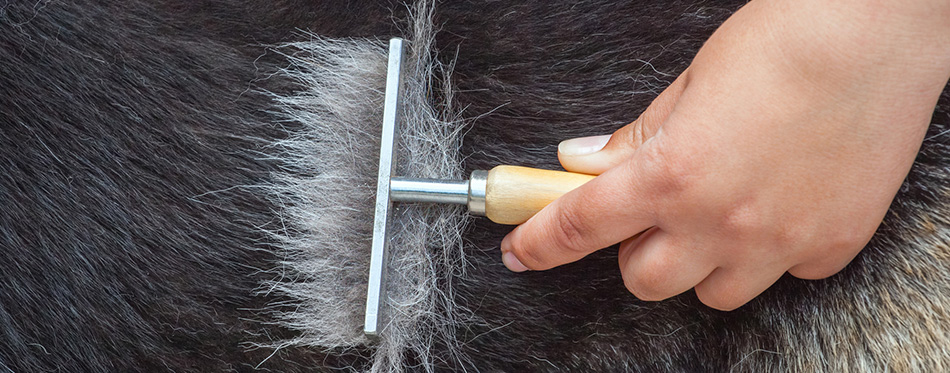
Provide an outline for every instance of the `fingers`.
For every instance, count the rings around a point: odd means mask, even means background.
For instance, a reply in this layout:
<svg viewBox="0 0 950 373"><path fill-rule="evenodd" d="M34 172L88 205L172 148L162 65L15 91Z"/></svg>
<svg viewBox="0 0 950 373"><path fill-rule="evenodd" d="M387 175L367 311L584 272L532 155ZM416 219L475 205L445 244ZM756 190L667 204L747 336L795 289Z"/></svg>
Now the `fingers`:
<svg viewBox="0 0 950 373"><path fill-rule="evenodd" d="M853 260L863 246L853 249L832 250L827 255L794 266L789 269L788 273L798 278L810 280L817 280L829 277L839 272Z"/></svg>
<svg viewBox="0 0 950 373"><path fill-rule="evenodd" d="M652 102L650 106L639 116L637 120L623 127L610 135L593 136L566 140L560 143L558 147L558 159L567 171L598 175L630 158L638 147L654 135L667 118L678 100L686 85L685 71Z"/></svg>
<svg viewBox="0 0 950 373"><path fill-rule="evenodd" d="M655 171L665 169L658 166L660 150L642 151L647 140L654 138L659 128L669 115L685 87L688 73L684 72L663 92L637 120L609 136L598 136L565 141L559 147L559 157L566 170L601 176L562 196L509 234L502 242L503 261L509 269L519 272L529 269L542 270L575 261L597 250L624 240L655 225L657 209L650 203L657 189L650 186L653 180L667 177Z"/></svg>
<svg viewBox="0 0 950 373"><path fill-rule="evenodd" d="M746 267L740 268L718 267L716 258L711 258L710 253L717 250L707 251L677 240L675 237L657 228L653 228L642 235L621 245L619 257L621 271L624 283L628 290L640 299L647 301L659 301L678 295L694 287L697 295L702 302L712 308L725 311L733 310L743 305L763 292L781 277L785 271L777 267Z"/></svg>
<svg viewBox="0 0 950 373"><path fill-rule="evenodd" d="M842 227L835 232L828 234L833 237L830 243L819 249L811 250L807 256L799 259L798 263L791 267L787 272L798 278L812 280L824 279L839 272L850 263L867 244L875 232L871 230L852 230Z"/></svg>
<svg viewBox="0 0 950 373"><path fill-rule="evenodd" d="M731 311L745 304L763 292L778 280L786 271L773 268L721 268L715 270L695 287L696 294L702 303L712 308L724 311Z"/></svg>
<svg viewBox="0 0 950 373"><path fill-rule="evenodd" d="M637 238L621 245L619 258L623 281L628 290L641 300L654 301L662 300L682 293L692 288L703 280L716 269L716 264L696 248L677 242L670 234L657 228L653 228Z"/></svg>
<svg viewBox="0 0 950 373"><path fill-rule="evenodd" d="M517 271L526 269L543 270L578 260L592 252L624 240L655 225L655 217L652 212L657 210L652 205L651 180L657 178L651 170L649 157L641 156L642 152L636 155L628 162L610 170L578 188L562 196L510 233L502 242L503 259L510 269Z"/></svg>

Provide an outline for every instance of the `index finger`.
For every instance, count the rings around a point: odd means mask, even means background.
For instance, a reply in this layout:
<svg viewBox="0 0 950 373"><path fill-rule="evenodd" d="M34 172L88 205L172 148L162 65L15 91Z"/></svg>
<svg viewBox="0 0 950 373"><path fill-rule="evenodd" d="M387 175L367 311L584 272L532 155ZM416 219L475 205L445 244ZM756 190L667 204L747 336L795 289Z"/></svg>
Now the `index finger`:
<svg viewBox="0 0 950 373"><path fill-rule="evenodd" d="M654 173L650 164L656 160L651 156L655 143L654 138L642 145L631 158L554 201L508 235L501 243L504 263L513 271L532 270L543 270L576 261L595 251L620 242L655 225L656 221L651 195L647 193Z"/></svg>

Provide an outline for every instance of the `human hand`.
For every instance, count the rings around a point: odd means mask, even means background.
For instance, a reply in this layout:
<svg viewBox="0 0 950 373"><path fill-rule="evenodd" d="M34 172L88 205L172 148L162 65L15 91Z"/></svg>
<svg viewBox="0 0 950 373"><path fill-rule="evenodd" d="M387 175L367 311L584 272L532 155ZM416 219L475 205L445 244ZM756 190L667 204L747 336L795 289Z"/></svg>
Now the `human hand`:
<svg viewBox="0 0 950 373"><path fill-rule="evenodd" d="M756 297L786 272L803 279L821 279L838 272L859 253L877 229L916 156L937 100L950 75L950 4L944 0L886 1L754 0L728 19L703 46L688 69L673 82L636 121L608 136L563 141L558 156L565 170L600 175L554 202L508 235L501 244L505 264L513 271L544 270L580 259L594 251L620 242L619 264L626 287L641 300L661 300L694 288L699 299L712 308L731 311Z"/></svg>

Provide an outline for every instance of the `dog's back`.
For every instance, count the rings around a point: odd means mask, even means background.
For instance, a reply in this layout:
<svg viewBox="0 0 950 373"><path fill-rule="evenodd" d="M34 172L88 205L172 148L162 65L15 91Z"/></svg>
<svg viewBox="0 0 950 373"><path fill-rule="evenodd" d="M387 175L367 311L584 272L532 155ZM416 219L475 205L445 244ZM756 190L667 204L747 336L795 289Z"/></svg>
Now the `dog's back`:
<svg viewBox="0 0 950 373"><path fill-rule="evenodd" d="M279 307L286 298L259 290L281 258L267 229L280 223L275 207L259 189L283 165L267 155L266 147L288 135L265 92L286 93L294 88L273 73L286 65L285 59L265 46L297 40L302 29L330 37L385 37L401 34L409 8L388 3L295 2L127 1L114 4L41 2L5 4L0 11L0 366L15 371L204 371L265 369L295 371L344 366L366 367L372 349L254 348L294 337L294 332L274 325L265 309ZM453 369L578 371L601 370L945 370L950 368L950 208L950 95L944 93L917 162L878 233L861 255L841 273L821 282L785 278L751 303L731 313L708 310L690 292L660 303L641 302L627 292L616 269L616 250L607 249L582 261L550 271L512 276L501 266L496 246L508 229L478 219L465 233L468 271L451 285L460 309L472 310L454 336L466 360L451 357L442 342L432 344L435 367ZM515 159L528 166L556 168L555 147L564 138L609 132L631 121L686 67L707 36L744 2L717 4L686 0L662 2L448 2L436 5L436 47L445 61L454 60L455 101L472 120L461 149L467 171Z"/></svg>

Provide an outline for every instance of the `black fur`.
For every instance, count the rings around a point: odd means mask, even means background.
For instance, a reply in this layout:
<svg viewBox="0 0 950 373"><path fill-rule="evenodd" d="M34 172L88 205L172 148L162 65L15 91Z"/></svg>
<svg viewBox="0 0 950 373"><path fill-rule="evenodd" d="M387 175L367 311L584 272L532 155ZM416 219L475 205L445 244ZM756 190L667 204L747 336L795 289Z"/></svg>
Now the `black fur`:
<svg viewBox="0 0 950 373"><path fill-rule="evenodd" d="M301 29L333 37L400 35L407 15L406 6L395 2L337 2L125 1L112 4L78 1L65 3L39 2L0 4L0 367L15 371L208 371L264 369L293 372L365 365L367 352L252 349L250 344L289 338L289 332L272 325L258 310L282 299L253 295L276 258L261 228L276 224L274 209L252 185L260 185L280 165L264 156L263 145L286 134L270 113L271 103L259 90L285 91L284 83L268 75L285 63L265 46L296 39ZM873 362L856 369L913 368L936 369L940 366L901 366L902 357L929 353L933 362L947 364L947 334L906 338L906 351L878 357L886 337L916 333L915 323L948 323L950 271L947 267L950 172L950 95L944 93L919 159L878 234L865 251L840 274L822 282L784 278L755 301L734 312L718 312L702 306L691 292L659 303L640 302L623 288L613 248L553 271L513 275L503 268L496 247L508 229L480 219L467 233L471 276L457 281L458 302L472 309L474 322L461 328L458 335L473 366L446 361L441 368L513 371L666 370L822 370L835 368L835 359ZM524 165L557 168L555 151L558 140L582 135L605 134L631 121L684 69L707 36L744 2L677 1L657 2L534 1L525 3L460 1L437 4L438 48L444 59L457 58L454 79L466 117L488 114L474 121L462 147L467 170L516 161ZM929 254L934 272L914 273Z"/></svg>
<svg viewBox="0 0 950 373"><path fill-rule="evenodd" d="M261 80L282 61L266 53L265 45L291 39L299 28L332 34L384 34L391 31L388 7L373 3L344 9L327 4L194 2L39 2L3 3L0 12L0 234L0 366L19 371L106 371L153 370L194 371L248 370L265 360L273 351L249 350L245 342L265 342L287 336L285 332L261 323L257 310L273 300L250 295L265 277L259 273L275 259L259 227L273 223L273 211L258 191L240 186L260 184L276 166L258 153L265 140L281 135L269 113L271 100L255 93ZM326 358L321 352L300 350L289 355L281 350L267 367L290 371L309 369ZM353 20L373 17L378 21L353 28Z"/></svg>

